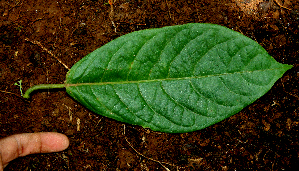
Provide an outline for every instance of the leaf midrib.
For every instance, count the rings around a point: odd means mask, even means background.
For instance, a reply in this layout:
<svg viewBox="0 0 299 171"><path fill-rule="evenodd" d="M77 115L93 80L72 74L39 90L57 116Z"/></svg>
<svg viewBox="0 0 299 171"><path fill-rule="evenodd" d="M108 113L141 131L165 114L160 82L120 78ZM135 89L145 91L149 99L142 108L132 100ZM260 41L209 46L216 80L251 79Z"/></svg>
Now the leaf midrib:
<svg viewBox="0 0 299 171"><path fill-rule="evenodd" d="M86 83L72 83L74 84L64 83L65 87L69 87L84 86L104 85L111 85L124 84L128 84L145 83L154 82L169 81L186 80L202 78L213 77L217 77L227 75L237 74L248 73L258 72L262 71L279 70L285 67L280 67L282 68L270 68L261 70L247 71L243 71L228 73L215 74L211 75L197 76L188 77L174 78L166 78L160 79L144 80L128 81L110 82L104 82Z"/></svg>

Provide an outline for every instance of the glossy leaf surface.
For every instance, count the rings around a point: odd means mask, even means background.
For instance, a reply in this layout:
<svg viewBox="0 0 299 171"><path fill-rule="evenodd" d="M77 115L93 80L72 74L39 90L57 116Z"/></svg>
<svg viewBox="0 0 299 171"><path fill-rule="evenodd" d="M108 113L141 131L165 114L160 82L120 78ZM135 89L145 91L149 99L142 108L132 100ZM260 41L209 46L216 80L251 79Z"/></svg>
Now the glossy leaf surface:
<svg viewBox="0 0 299 171"><path fill-rule="evenodd" d="M273 85L291 66L279 63L273 58L257 43L239 33L218 25L194 23L190 24L138 31L119 37L91 53L75 64L67 74L66 83L67 92L78 101L91 110L101 115L127 123L139 125L157 131L175 133L189 132L202 129L220 121L240 111L266 93Z"/></svg>

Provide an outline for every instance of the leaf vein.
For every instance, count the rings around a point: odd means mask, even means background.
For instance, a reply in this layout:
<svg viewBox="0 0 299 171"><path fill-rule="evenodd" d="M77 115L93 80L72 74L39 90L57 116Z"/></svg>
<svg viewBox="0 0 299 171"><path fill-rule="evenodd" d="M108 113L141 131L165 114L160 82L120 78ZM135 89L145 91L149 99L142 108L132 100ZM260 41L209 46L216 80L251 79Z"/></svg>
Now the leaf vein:
<svg viewBox="0 0 299 171"><path fill-rule="evenodd" d="M168 73L167 78L171 77L168 75L170 75L170 71L172 64L177 58L180 53L188 46L191 42L199 37L201 37L205 35L205 33L202 34L197 36L192 39L191 39L182 47L178 53L179 54L175 56L171 61L169 65Z"/></svg>
<svg viewBox="0 0 299 171"><path fill-rule="evenodd" d="M248 96L238 93L234 91L228 86L226 85L223 78L221 77L219 77L221 81L224 86L224 88L225 86L227 90L233 94L240 95L238 96L248 97ZM243 77L242 76L242 78L243 78Z"/></svg>
<svg viewBox="0 0 299 171"><path fill-rule="evenodd" d="M180 106L185 110L187 110L193 113L200 115L200 114L194 111L190 110L185 106L184 105L179 103L174 99L173 98L171 95L169 95L162 84L162 82L160 82L161 88L164 93L178 106ZM183 126L182 124L176 123L170 119L166 117L166 118L172 122L177 125ZM183 117L183 113L182 111L181 118ZM194 126L194 123L193 124Z"/></svg>
<svg viewBox="0 0 299 171"><path fill-rule="evenodd" d="M104 105L100 99L100 98L97 97L95 91L94 93L94 89L92 87L91 89L92 93L95 98L96 100L97 98L97 100L101 106L102 106L108 111L109 111L110 114L112 114L112 113L124 119L126 118L122 117L124 116L118 115L111 110L113 109L109 109L106 105Z"/></svg>
<svg viewBox="0 0 299 171"><path fill-rule="evenodd" d="M154 38L157 34L154 34L153 36L143 43L143 44L138 50L136 53L136 54L133 59L131 63L131 67L130 65L129 70L127 76L127 80L128 80L130 73L131 73L133 64L135 63L136 59L137 58L140 51L145 45L149 43L150 40Z"/></svg>
<svg viewBox="0 0 299 171"><path fill-rule="evenodd" d="M138 118L140 117L136 116L136 114L130 110L130 109L124 102L121 98L119 94L117 92L115 87L114 86L113 84L113 89L119 100L126 108L128 111L136 117Z"/></svg>
<svg viewBox="0 0 299 171"><path fill-rule="evenodd" d="M108 69L108 65L109 67L110 63L117 52L124 47L125 43L123 43L119 49L112 55L111 56L108 63L107 64L104 68L105 69L101 79L101 83L102 82L104 77L105 77L106 72ZM92 60L92 62L89 62L91 63L87 66L91 66L90 65L96 58L95 56L94 60Z"/></svg>
<svg viewBox="0 0 299 171"><path fill-rule="evenodd" d="M153 66L152 66L148 75L149 75L148 79L150 79L150 76L152 72L152 70L159 62L160 60L161 62L162 57L161 59L161 55L165 50L165 49L167 46L168 45L173 42L173 39L178 36L178 34L187 29L185 28L181 30L172 36L172 38L168 38L170 39L165 43L164 42L164 46L163 48L160 52L159 58ZM181 52L179 51L177 54L178 54ZM174 59L176 55L177 56L176 54L174 57Z"/></svg>
<svg viewBox="0 0 299 171"><path fill-rule="evenodd" d="M170 122L176 125L178 125L170 120L170 119L158 112L154 109L152 108L150 104L146 101L146 99L142 93L140 89L139 83L138 82L138 87L141 95L143 99L149 108L156 114L166 119ZM157 126L158 127L160 126L155 125L157 124L153 123L152 124ZM151 120L150 122L152 122Z"/></svg>
<svg viewBox="0 0 299 171"><path fill-rule="evenodd" d="M195 72L196 66L199 62L200 64L201 59L204 57L212 50L217 46L220 44L227 43L227 42L232 40L236 38L232 38L232 36L230 39L226 39L226 40L218 44L215 44L206 51L205 54L203 54L193 66L193 73L192 71L193 74L191 75L195 75ZM223 63L221 60L220 61Z"/></svg>
<svg viewBox="0 0 299 171"><path fill-rule="evenodd" d="M221 104L220 104L216 101L213 99L208 97L203 94L201 94L193 84L191 80L189 80L192 87L197 94L202 97L208 100L209 101L214 103L214 104L226 107L228 107L228 106Z"/></svg>
<svg viewBox="0 0 299 171"><path fill-rule="evenodd" d="M79 91L78 87L74 87L77 91L78 93L76 94L78 94L80 98L77 99L80 99L81 103L83 100L83 104L90 109L96 111L90 104L89 106L89 102L84 99L81 93L83 92Z"/></svg>

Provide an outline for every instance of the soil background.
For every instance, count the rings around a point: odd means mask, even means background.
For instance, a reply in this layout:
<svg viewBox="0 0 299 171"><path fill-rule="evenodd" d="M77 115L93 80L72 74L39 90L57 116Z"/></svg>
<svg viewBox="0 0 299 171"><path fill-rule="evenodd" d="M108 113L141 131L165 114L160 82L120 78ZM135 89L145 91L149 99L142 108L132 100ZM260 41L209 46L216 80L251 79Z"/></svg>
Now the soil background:
<svg viewBox="0 0 299 171"><path fill-rule="evenodd" d="M16 159L9 164L5 170L140 170L149 171L153 170L255 170L295 170L299 168L299 156L298 143L299 119L298 115L299 109L298 85L299 68L298 64L299 46L299 1L283 0L213 0L115 0L112 5L106 0L34 0L0 0L0 138L19 133L32 132L59 132L67 135L70 140L70 147L62 152L47 154L36 154ZM177 25L187 23L212 23L222 25L239 32L255 40L261 45L279 62L295 66L278 80L269 92L237 114L219 123L199 131L180 134L171 134L156 132L137 126L122 123L93 113L75 101L64 91L42 91L34 93L30 100L24 100L20 95L19 87L13 85L21 79L24 90L36 84L63 83L68 70L62 63L70 67L89 53L119 36L135 31L150 28L159 28L164 26Z"/></svg>

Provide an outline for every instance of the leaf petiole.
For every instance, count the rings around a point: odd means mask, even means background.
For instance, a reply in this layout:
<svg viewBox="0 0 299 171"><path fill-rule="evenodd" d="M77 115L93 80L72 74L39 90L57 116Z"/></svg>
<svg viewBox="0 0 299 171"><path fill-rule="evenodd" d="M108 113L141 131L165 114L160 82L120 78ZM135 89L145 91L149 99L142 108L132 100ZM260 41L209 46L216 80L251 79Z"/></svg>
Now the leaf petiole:
<svg viewBox="0 0 299 171"><path fill-rule="evenodd" d="M65 84L39 84L41 85L36 85L28 89L23 96L23 97L28 99L29 97L30 99L30 93L31 93L36 90L43 89L52 89L61 88L65 88Z"/></svg>

